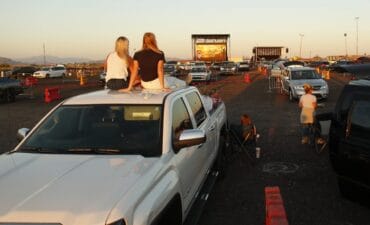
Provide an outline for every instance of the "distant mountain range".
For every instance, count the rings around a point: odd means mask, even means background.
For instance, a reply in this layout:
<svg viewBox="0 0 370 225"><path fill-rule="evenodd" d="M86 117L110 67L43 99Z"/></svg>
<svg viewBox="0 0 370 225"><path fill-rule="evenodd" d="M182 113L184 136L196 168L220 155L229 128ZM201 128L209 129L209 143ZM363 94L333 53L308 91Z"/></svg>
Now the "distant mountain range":
<svg viewBox="0 0 370 225"><path fill-rule="evenodd" d="M46 64L57 64L78 63L103 63L105 59L99 60L93 60L88 58L70 57L63 57L51 56L47 55L45 58L46 58ZM0 57L0 64L7 64L11 65L20 64L30 64L43 65L44 63L44 57L41 55L42 56L37 56L22 58L13 59L2 57ZM182 59L176 58L167 58L167 61L179 61Z"/></svg>
<svg viewBox="0 0 370 225"><path fill-rule="evenodd" d="M9 64L7 65L19 64L19 62L13 60L8 58L2 57L0 57L0 64Z"/></svg>
<svg viewBox="0 0 370 225"><path fill-rule="evenodd" d="M51 56L47 55L46 57L45 55L46 63L47 64L58 64L77 63L83 63L92 61L92 60L87 58L69 57L61 57ZM40 55L42 56L36 56L24 58L20 58L16 59L17 61L30 64L44 64L44 56Z"/></svg>
<svg viewBox="0 0 370 225"><path fill-rule="evenodd" d="M92 60L87 58L71 57L62 57L50 56L46 56L46 64L57 64L78 63L101 63L104 61L102 60ZM44 57L42 56L32 56L34 57L29 57L13 59L8 58L4 57L0 57L0 64L7 64L11 65L20 64L30 64L43 65L44 63Z"/></svg>

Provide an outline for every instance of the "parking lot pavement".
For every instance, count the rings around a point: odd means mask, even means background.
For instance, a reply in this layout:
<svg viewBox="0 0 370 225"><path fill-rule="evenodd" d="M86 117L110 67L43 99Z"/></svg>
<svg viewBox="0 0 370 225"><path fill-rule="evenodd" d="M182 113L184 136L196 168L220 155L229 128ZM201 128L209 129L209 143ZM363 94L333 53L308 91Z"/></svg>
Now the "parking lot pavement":
<svg viewBox="0 0 370 225"><path fill-rule="evenodd" d="M248 113L254 121L261 136L259 144L262 150L261 157L254 166L250 166L244 161L238 158L229 163L225 176L216 183L198 225L265 224L264 186L279 186L283 197L289 222L296 225L361 225L368 224L370 220L370 209L342 198L339 193L336 183L336 179L330 166L327 151L319 156L311 149L300 144L299 110L296 102L289 102L287 96L268 91L268 80L254 71L250 72L251 83L245 83L243 75L223 76L218 80L207 84L203 83L197 84L204 94L215 89L226 103L229 121L233 123L239 123L239 116L243 113ZM43 102L42 89L50 84L46 81L42 81L34 99L30 99L26 97L17 97L16 103L0 103L0 152L12 149L16 144L15 135L18 128L25 127L33 127L37 121L61 100L47 104ZM100 89L99 85L95 84L80 87L76 82L62 84L54 79L52 85L58 85L61 89L63 98L90 91ZM325 106L319 111L330 111L333 106L344 83L331 78L329 85L331 91L328 101L324 102Z"/></svg>
<svg viewBox="0 0 370 225"><path fill-rule="evenodd" d="M261 136L258 144L262 150L262 156L254 166L250 166L240 158L236 159L229 167L224 178L219 181L212 193L198 225L253 224L264 224L265 215L264 194L264 186L280 186L288 218L289 224L312 225L368 224L370 220L370 209L340 197L335 175L329 163L328 152L318 155L307 146L301 146L300 141L299 111L297 102L289 102L288 97L274 92L268 94L268 83L267 79L256 78L247 86L241 82L232 83L229 88L240 92L232 96L228 96L226 104L230 122L238 123L241 114L246 113L250 115L254 121ZM322 112L331 111L344 83L336 80L329 80L330 94L329 99L324 102L325 107L317 110Z"/></svg>

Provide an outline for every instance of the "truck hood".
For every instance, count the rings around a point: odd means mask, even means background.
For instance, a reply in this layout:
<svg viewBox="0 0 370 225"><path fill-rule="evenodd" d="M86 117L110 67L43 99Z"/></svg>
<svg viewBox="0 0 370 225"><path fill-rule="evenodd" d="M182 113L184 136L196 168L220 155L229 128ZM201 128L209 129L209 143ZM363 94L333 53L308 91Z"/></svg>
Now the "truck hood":
<svg viewBox="0 0 370 225"><path fill-rule="evenodd" d="M302 85L306 83L311 85L312 86L322 86L326 84L326 83L327 82L322 79L301 79L299 80L290 80L290 83L293 85Z"/></svg>
<svg viewBox="0 0 370 225"><path fill-rule="evenodd" d="M0 185L1 189L0 196L0 222L40 222L68 224L104 224L111 210L115 205L152 166L159 158L145 158L141 156L115 155L106 155L46 154L14 153L0 155Z"/></svg>

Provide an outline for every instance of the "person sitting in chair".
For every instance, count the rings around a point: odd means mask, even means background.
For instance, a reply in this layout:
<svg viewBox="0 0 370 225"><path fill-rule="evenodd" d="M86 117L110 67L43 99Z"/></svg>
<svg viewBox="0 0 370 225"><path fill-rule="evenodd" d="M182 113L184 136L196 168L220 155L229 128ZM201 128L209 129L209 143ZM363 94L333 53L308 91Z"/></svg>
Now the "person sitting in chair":
<svg viewBox="0 0 370 225"><path fill-rule="evenodd" d="M242 131L241 135L243 142L247 142L254 141L256 137L257 134L255 125L253 124L251 119L249 115L245 114L244 113L241 117L241 125Z"/></svg>
<svg viewBox="0 0 370 225"><path fill-rule="evenodd" d="M245 114L243 114L240 119L240 125L238 125L232 124L230 128L236 135L240 141L241 143L254 142L256 138L257 133L255 125L253 124L251 119L249 115Z"/></svg>

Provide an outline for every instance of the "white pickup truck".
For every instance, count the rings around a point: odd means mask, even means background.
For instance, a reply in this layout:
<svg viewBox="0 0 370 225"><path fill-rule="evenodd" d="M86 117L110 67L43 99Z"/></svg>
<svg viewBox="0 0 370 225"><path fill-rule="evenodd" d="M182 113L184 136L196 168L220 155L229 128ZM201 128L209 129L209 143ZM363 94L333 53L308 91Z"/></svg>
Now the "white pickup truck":
<svg viewBox="0 0 370 225"><path fill-rule="evenodd" d="M226 112L224 103L214 104L212 110L206 110L201 96L195 87L188 87L168 92L154 92L134 91L130 93L120 93L116 91L102 90L73 97L61 103L52 110L31 130L22 127L17 134L23 139L15 149L0 156L0 224L34 224L91 225L144 225L183 224L187 215L218 156L223 147L222 132L226 125Z"/></svg>

